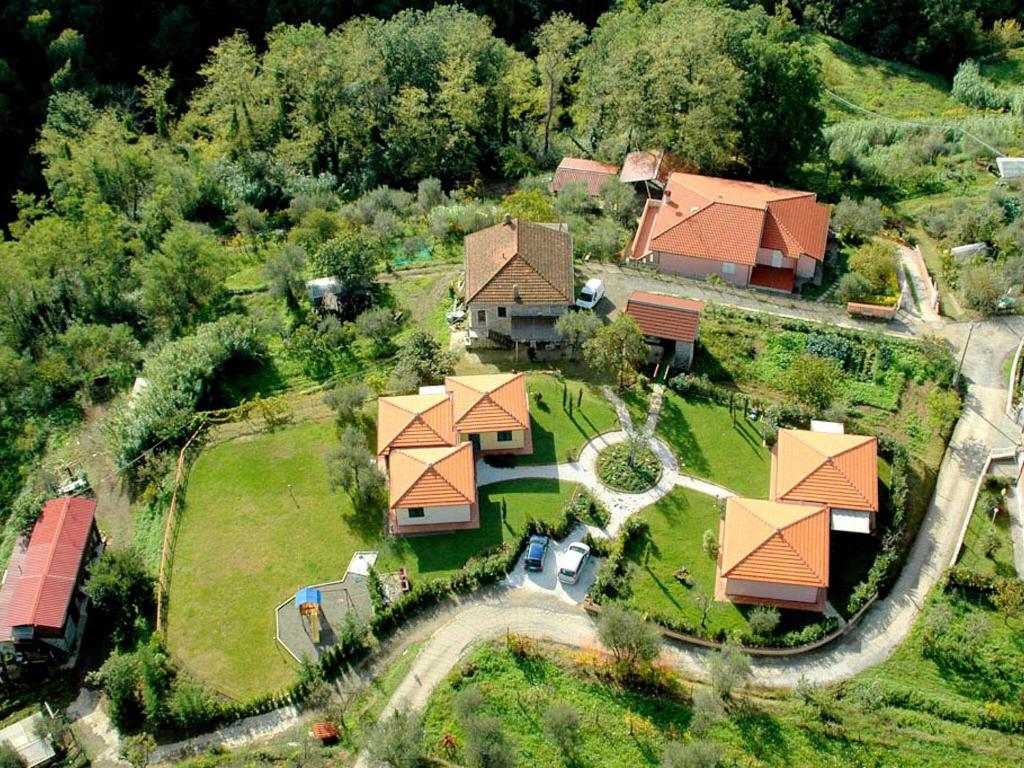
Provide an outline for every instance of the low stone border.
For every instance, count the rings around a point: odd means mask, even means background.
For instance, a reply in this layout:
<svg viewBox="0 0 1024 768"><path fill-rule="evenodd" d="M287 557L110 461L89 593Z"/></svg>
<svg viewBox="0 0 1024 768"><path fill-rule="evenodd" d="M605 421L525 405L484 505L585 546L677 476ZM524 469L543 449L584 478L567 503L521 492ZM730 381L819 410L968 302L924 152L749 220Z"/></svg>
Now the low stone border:
<svg viewBox="0 0 1024 768"><path fill-rule="evenodd" d="M814 651L843 637L857 625L870 607L880 598L877 592L849 621L824 637L801 646L787 647L779 647L741 646L747 654L757 657L783 657L794 656ZM673 630L661 624L654 622L662 636L666 639L685 644L694 645L710 649L720 649L723 644L719 642ZM588 614L599 616L603 607L594 602L588 595L581 605Z"/></svg>

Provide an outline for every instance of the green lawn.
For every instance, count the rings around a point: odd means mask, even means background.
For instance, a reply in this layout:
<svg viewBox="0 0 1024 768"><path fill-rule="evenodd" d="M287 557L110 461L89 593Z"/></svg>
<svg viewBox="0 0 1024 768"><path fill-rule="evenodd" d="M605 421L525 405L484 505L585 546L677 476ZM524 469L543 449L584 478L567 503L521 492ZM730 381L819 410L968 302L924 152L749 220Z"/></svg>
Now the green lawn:
<svg viewBox="0 0 1024 768"><path fill-rule="evenodd" d="M727 406L696 398L686 399L667 389L656 433L674 449L680 464L680 471L710 480L744 496L766 499L768 494L770 470L770 454L756 428L742 413L738 413L734 422Z"/></svg>
<svg viewBox="0 0 1024 768"><path fill-rule="evenodd" d="M663 748L671 736L685 742L696 737L689 730L691 715L688 686L682 683L679 694L643 695L597 677L571 653L542 646L524 659L516 656L497 641L480 647L432 693L425 715L424 752L441 758L438 741L446 733L452 733L461 748L467 736L452 711L456 696L470 685L477 685L487 701L482 713L499 718L506 733L514 740L518 767L566 766L544 727L547 707L554 701L570 704L580 715L579 767L630 768L659 765ZM999 766L1016 762L1021 739L944 721L932 716L864 705L861 701L841 701L832 706L836 723L826 722L796 698L740 698L725 719L713 726L705 737L722 746L722 765L797 768L864 766L898 766L912 768L940 765ZM463 765L465 756L460 747L454 761Z"/></svg>
<svg viewBox="0 0 1024 768"><path fill-rule="evenodd" d="M531 424L534 450L532 455L517 457L518 464L545 464L563 462L575 457L584 444L595 435L618 428L618 420L613 406L605 397L598 386L577 380L546 374L527 374L527 384L530 395ZM537 392L542 395L539 403L534 399Z"/></svg>
<svg viewBox="0 0 1024 768"><path fill-rule="evenodd" d="M714 597L716 561L702 550L703 533L710 529L718 537L720 516L714 498L679 487L641 513L650 525L650 544L640 543L628 554L638 567L631 583L633 592L630 602L639 610L672 619L682 619L694 627L700 626L702 610L700 600ZM730 603L713 603L706 617L708 631L727 630L745 630L747 625L742 609ZM682 566L686 566L695 583L692 587L684 586L672 576Z"/></svg>
<svg viewBox="0 0 1024 768"><path fill-rule="evenodd" d="M384 542L380 514L356 515L346 495L328 493L324 455L337 443L333 421L303 423L274 432L214 445L202 452L191 472L177 543L169 595L168 622L170 651L194 674L234 697L245 697L281 687L292 679L295 665L274 642L274 608L300 586L341 578L353 552L360 549L380 550L382 571L405 565L412 579L440 576L462 566L471 555L520 534L528 515L555 520L574 486L545 480L518 481L484 487L480 492L481 528L476 531ZM501 521L500 499L507 499L507 520Z"/></svg>
<svg viewBox="0 0 1024 768"><path fill-rule="evenodd" d="M866 109L896 118L909 118L927 116L954 116L975 112L956 101L949 94L949 85L944 78L906 65L876 58L838 40L821 34L809 34L806 41L822 62L824 85L842 97ZM857 113L848 112L826 96L824 100L828 117L832 120L860 117Z"/></svg>
<svg viewBox="0 0 1024 768"><path fill-rule="evenodd" d="M1014 559L1012 541L1009 528L1009 517L1006 511L1000 511L992 522L992 508L991 499L982 494L972 514L959 557L959 564L985 575L995 575L1012 577L1017 575ZM995 549L989 557L984 554L984 546L990 530L994 530Z"/></svg>

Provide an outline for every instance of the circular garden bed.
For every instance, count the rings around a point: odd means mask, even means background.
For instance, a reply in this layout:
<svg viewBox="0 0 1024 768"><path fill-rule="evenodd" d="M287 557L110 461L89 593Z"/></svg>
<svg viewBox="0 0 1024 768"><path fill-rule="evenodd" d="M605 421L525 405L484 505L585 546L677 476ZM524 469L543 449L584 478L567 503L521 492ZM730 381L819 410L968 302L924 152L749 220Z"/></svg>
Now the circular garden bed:
<svg viewBox="0 0 1024 768"><path fill-rule="evenodd" d="M639 493L653 487L659 480L662 470L661 462L654 452L646 445L635 449L632 464L629 460L630 448L628 443L619 443L605 449L598 455L596 465L598 477L606 485L620 491Z"/></svg>

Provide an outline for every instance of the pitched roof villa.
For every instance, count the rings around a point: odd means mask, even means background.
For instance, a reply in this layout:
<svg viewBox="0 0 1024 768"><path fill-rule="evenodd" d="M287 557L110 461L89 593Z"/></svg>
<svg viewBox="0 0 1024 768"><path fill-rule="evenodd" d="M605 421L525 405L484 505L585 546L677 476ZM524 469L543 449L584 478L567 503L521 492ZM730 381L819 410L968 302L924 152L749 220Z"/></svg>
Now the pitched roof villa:
<svg viewBox="0 0 1024 768"><path fill-rule="evenodd" d="M77 589L91 551L100 540L95 523L96 501L74 497L61 497L46 501L28 539L19 543L12 555L0 593L0 644L31 655L72 652L84 625L86 600Z"/></svg>
<svg viewBox="0 0 1024 768"><path fill-rule="evenodd" d="M716 275L733 284L791 292L798 281L820 279L829 227L829 208L816 201L815 193L783 189L756 183L684 173L671 173L662 200L647 200L634 238L626 252L629 259L655 264L660 271L697 277Z"/></svg>
<svg viewBox="0 0 1024 768"><path fill-rule="evenodd" d="M511 429L526 429L530 427L527 393L524 373L445 377L445 386L451 392L454 406L454 424L459 433L487 432Z"/></svg>
<svg viewBox="0 0 1024 768"><path fill-rule="evenodd" d="M550 188L551 193L558 194L567 184L581 183L585 184L589 195L598 195L606 184L617 179L619 172L619 166L581 158L563 157L556 170Z"/></svg>
<svg viewBox="0 0 1024 768"><path fill-rule="evenodd" d="M828 504L832 511L832 528L839 530L867 533L874 528L874 516L879 507L877 457L877 438L870 436L791 429L780 429L773 455L771 483L771 499L785 502L815 502Z"/></svg>
<svg viewBox="0 0 1024 768"><path fill-rule="evenodd" d="M729 499L720 530L720 551L717 564L716 599L819 611L824 610L829 576L830 532L871 533L878 508L877 438L869 436L845 434L840 423L812 422L812 430L781 429L773 449L769 500Z"/></svg>
<svg viewBox="0 0 1024 768"><path fill-rule="evenodd" d="M563 228L508 217L504 222L468 235L464 239L466 275L465 298L467 304L480 303L502 304L525 303L571 303L574 299L574 283L571 238Z"/></svg>
<svg viewBox="0 0 1024 768"><path fill-rule="evenodd" d="M378 398L378 464L389 478L389 528L394 534L418 534L478 528L480 524L477 504L474 453L532 454L532 438L525 376L521 373L447 377L443 387L424 387L418 395Z"/></svg>
<svg viewBox="0 0 1024 768"><path fill-rule="evenodd" d="M688 342L695 342L698 336L700 315L704 308L704 302L667 295L635 290L628 297L625 312L636 320L645 336Z"/></svg>
<svg viewBox="0 0 1024 768"><path fill-rule="evenodd" d="M783 503L734 497L727 500L725 516L720 526L719 577L716 587L716 597L742 603L765 603L778 606L824 611L829 575L829 515L827 506Z"/></svg>

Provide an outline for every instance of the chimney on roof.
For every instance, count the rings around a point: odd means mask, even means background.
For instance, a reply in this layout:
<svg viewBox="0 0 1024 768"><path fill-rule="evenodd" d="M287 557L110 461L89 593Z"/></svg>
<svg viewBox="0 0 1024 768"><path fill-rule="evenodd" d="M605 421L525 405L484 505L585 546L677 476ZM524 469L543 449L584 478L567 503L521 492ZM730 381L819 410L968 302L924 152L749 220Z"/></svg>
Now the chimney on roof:
<svg viewBox="0 0 1024 768"><path fill-rule="evenodd" d="M671 198L671 190L665 189L663 193L663 198L666 204L670 206L678 206L678 204L673 202Z"/></svg>
<svg viewBox="0 0 1024 768"><path fill-rule="evenodd" d="M508 227L512 227L513 220L511 214L506 213L503 218L503 224Z"/></svg>

